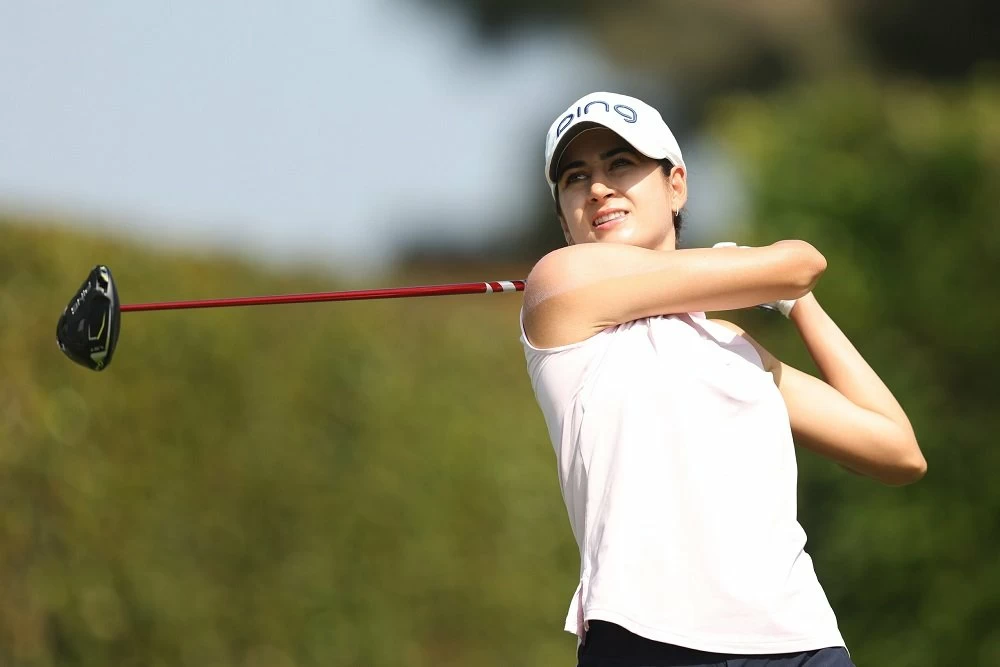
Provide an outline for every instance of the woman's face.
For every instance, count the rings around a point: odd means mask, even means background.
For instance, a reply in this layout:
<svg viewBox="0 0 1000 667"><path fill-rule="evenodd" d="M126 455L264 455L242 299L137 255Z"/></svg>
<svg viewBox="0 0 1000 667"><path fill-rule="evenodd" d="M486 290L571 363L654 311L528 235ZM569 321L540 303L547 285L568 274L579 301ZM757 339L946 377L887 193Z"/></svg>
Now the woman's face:
<svg viewBox="0 0 1000 667"><path fill-rule="evenodd" d="M561 213L560 220L568 243L609 242L633 245L658 250L673 250L676 246L672 214L685 205L687 193L684 167L674 167L669 175L664 173L658 162L639 153L617 134L603 127L583 132L571 142L560 160L557 178L557 191Z"/></svg>

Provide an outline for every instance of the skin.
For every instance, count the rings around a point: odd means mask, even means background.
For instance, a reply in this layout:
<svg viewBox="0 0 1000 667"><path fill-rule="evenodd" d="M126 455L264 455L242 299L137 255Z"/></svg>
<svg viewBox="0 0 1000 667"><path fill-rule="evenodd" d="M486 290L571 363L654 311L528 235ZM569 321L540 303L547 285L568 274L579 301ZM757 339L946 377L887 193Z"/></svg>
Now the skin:
<svg viewBox="0 0 1000 667"><path fill-rule="evenodd" d="M657 250L675 250L676 242L671 213L680 210L687 201L687 184L684 167L675 166L665 175L658 162L639 153L612 131L602 128L583 132L569 146L562 156L557 179L560 208L560 223L569 244L596 242L620 243ZM626 212L626 219L594 228L593 220L599 213L618 210Z"/></svg>
<svg viewBox="0 0 1000 667"><path fill-rule="evenodd" d="M759 248L677 249L671 214L685 205L687 198L686 174L681 166L665 173L656 161L637 153L615 133L604 129L584 132L563 153L557 180L561 223L568 245L543 256L529 274L524 299L523 321L526 335L535 347L553 347L585 340L603 329L640 318L677 313L745 308L781 299L798 299L790 316L821 375L819 379L783 363L731 321L714 320L753 344L784 398L796 443L855 472L891 485L909 484L924 476L927 466L908 418L888 388L816 300L811 291L827 267L825 258L805 241L787 240ZM610 223L596 224L608 212L625 213Z"/></svg>

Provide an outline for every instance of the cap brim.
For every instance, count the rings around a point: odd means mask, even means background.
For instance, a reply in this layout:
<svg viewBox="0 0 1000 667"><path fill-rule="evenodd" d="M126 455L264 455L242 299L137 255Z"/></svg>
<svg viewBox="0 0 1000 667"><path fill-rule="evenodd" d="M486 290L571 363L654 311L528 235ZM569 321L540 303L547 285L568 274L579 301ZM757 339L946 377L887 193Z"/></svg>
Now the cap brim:
<svg viewBox="0 0 1000 667"><path fill-rule="evenodd" d="M563 137L562 136L553 151L552 158L549 167L549 179L551 183L555 183L560 163L563 155L570 145L578 136L586 131L603 128L604 129L614 130L601 123L590 121L585 121L577 124L570 128Z"/></svg>

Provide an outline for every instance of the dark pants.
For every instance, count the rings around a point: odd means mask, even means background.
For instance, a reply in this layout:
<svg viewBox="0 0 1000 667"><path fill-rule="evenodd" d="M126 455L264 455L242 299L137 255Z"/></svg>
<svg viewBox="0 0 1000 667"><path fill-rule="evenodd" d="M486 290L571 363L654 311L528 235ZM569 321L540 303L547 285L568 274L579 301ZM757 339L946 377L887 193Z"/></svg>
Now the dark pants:
<svg viewBox="0 0 1000 667"><path fill-rule="evenodd" d="M855 667L844 647L823 648L804 652L767 655L734 655L705 652L650 640L634 634L615 624L595 620L590 621L585 643L578 650L578 667Z"/></svg>

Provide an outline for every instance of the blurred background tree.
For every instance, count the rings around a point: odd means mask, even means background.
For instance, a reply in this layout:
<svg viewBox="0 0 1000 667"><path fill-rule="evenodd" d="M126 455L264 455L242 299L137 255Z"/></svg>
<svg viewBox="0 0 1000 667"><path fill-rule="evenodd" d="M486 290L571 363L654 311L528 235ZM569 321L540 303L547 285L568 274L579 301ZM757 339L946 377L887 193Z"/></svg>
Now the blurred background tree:
<svg viewBox="0 0 1000 667"><path fill-rule="evenodd" d="M469 13L486 44L501 42L524 30L573 29L575 37L625 69L641 74L646 83L629 90L661 109L667 109L670 125L685 146L695 134L706 132L705 120L718 97L743 92L760 94L798 83L820 81L852 72L866 72L878 78L897 78L944 82L962 79L1000 63L1000 7L984 0L958 0L945 6L930 0L871 2L856 0L804 3L793 0L637 0L626 6L592 0L535 2L527 0L417 0ZM552 224L551 204L539 202L539 219L525 231L526 236L508 244L511 254L528 259L562 244L562 236Z"/></svg>
<svg viewBox="0 0 1000 667"><path fill-rule="evenodd" d="M1000 59L1000 43L996 40L1000 14L995 4L979 0L957 0L944 6L931 0L887 0L876 4L859 0L832 0L820 3L802 3L791 0L637 0L626 7L592 0L461 0L418 0L470 13L483 40L503 40L520 28L572 27L581 30L580 38L630 66L660 72L688 100L700 90L710 93L744 88L754 90L841 69L852 64L862 64L874 71L923 77L936 80L967 76L981 63Z"/></svg>
<svg viewBox="0 0 1000 667"><path fill-rule="evenodd" d="M819 85L800 86L766 97L738 97L719 107L711 122L741 160L754 194L750 243L802 236L823 249L830 267L816 293L906 407L930 464L924 481L903 489L882 488L864 479L848 477L803 452L800 482L801 518L810 535L810 549L858 665L998 664L1000 647L995 630L1000 619L1000 569L990 547L1000 542L1000 495L987 479L1000 460L992 441L1000 425L1000 392L992 381L998 372L1000 313L993 305L1000 251L1000 124L1000 88L995 80L975 79L962 85L887 84L855 78ZM745 313L744 324L790 364L813 369L791 328L755 313Z"/></svg>

